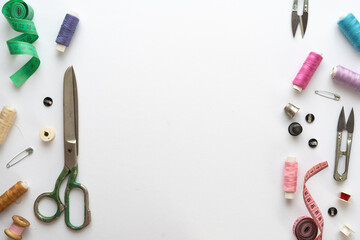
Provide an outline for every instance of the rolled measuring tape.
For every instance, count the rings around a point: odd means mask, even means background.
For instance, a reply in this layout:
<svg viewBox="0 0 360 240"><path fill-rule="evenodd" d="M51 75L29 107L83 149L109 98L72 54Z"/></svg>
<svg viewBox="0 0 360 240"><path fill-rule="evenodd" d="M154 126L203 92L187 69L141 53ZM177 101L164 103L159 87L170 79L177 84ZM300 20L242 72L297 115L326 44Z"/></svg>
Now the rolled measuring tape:
<svg viewBox="0 0 360 240"><path fill-rule="evenodd" d="M2 13L9 23L12 28L16 31L22 33L22 34L18 36L7 41L8 48L11 55L29 55L33 57L29 61L10 77L10 78L18 88L20 86L36 71L40 64L40 60L37 54L36 48L32 44L38 39L38 35L36 30L35 25L32 21L34 14L33 9L22 0L10 0L4 5L2 9Z"/></svg>
<svg viewBox="0 0 360 240"><path fill-rule="evenodd" d="M316 165L308 170L304 178L303 193L303 198L306 206L312 218L306 217L301 217L294 222L293 229L294 233L298 240L321 240L324 226L324 220L321 212L316 203L312 197L306 186L306 182L313 176L327 167L328 167L328 163L326 161ZM313 227L314 222L316 230L317 231L313 230L314 226ZM318 229L320 230L320 233L317 237Z"/></svg>

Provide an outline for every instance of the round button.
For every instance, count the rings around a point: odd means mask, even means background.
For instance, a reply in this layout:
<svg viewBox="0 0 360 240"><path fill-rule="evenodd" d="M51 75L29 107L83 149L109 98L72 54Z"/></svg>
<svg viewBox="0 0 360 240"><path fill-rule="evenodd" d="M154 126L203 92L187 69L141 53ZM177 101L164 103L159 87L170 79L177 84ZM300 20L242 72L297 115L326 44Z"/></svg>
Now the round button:
<svg viewBox="0 0 360 240"><path fill-rule="evenodd" d="M312 114L310 113L306 115L305 119L308 123L312 123L315 119L315 116Z"/></svg>
<svg viewBox="0 0 360 240"><path fill-rule="evenodd" d="M48 142L52 141L55 137L56 134L54 129L50 127L45 127L41 129L39 135L42 141L47 142Z"/></svg>
<svg viewBox="0 0 360 240"><path fill-rule="evenodd" d="M328 214L332 217L337 215L337 209L334 207L330 207L328 210Z"/></svg>
<svg viewBox="0 0 360 240"><path fill-rule="evenodd" d="M51 97L46 97L45 99L44 97L43 103L46 107L50 107L53 103L53 101Z"/></svg>
<svg viewBox="0 0 360 240"><path fill-rule="evenodd" d="M288 128L288 132L293 136L297 136L302 133L302 127L298 122L294 122L290 124Z"/></svg>
<svg viewBox="0 0 360 240"><path fill-rule="evenodd" d="M316 148L318 145L318 141L315 139L313 138L309 140L308 145L312 148Z"/></svg>

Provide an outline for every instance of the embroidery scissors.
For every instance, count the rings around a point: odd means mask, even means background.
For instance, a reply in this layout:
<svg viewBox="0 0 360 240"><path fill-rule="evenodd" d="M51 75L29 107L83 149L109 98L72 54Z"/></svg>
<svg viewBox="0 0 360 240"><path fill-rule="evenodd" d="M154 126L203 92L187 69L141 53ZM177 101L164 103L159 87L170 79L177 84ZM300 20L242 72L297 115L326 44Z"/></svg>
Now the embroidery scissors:
<svg viewBox="0 0 360 240"><path fill-rule="evenodd" d="M36 217L40 220L47 223L51 222L59 217L64 210L65 212L65 222L68 227L74 230L80 230L86 227L91 222L91 214L89 208L89 200L87 187L75 181L78 173L78 165L77 161L78 151L78 110L77 87L75 74L72 66L66 70L64 78L63 101L64 132L64 153L65 165L57 180L53 191L44 193L38 196L34 204L34 212ZM75 226L70 222L69 199L70 191L75 188L80 189L84 195L84 219L83 224L79 226ZM52 216L45 216L40 213L39 208L39 202L45 198L49 198L55 201L57 205L57 212ZM60 200L59 195L60 187L66 176L69 176L65 191L65 199L64 197L65 204Z"/></svg>
<svg viewBox="0 0 360 240"><path fill-rule="evenodd" d="M337 181L345 181L347 178L349 162L351 149L353 132L354 128L354 115L353 108L346 123L345 120L344 108L343 106L339 116L337 131L337 135L336 152L335 160L334 179ZM345 129L347 132L347 138L346 151L343 152L341 151L342 133ZM345 171L341 174L339 174L338 169L339 160L342 155L345 156Z"/></svg>
<svg viewBox="0 0 360 240"><path fill-rule="evenodd" d="M293 2L292 13L291 24L292 22L292 29L293 37L295 37L297 28L300 23L301 34L302 32L302 37L304 37L307 26L308 18L308 0L304 0L303 9L303 15L299 16L297 13L298 9L298 0L294 0Z"/></svg>

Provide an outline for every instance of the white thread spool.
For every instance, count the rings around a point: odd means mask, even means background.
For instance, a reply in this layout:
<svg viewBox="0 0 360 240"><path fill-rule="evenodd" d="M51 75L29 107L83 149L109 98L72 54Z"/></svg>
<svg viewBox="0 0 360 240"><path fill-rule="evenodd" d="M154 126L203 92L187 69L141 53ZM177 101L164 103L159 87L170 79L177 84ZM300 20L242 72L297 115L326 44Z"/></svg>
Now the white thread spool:
<svg viewBox="0 0 360 240"><path fill-rule="evenodd" d="M350 238L351 233L355 233L350 227L345 224L344 224L342 228L341 227L340 232L344 234L346 237Z"/></svg>
<svg viewBox="0 0 360 240"><path fill-rule="evenodd" d="M13 124L14 120L16 116L16 111L14 107L10 107L4 106L0 114L0 146L4 142L7 135L10 129Z"/></svg>
<svg viewBox="0 0 360 240"><path fill-rule="evenodd" d="M56 135L55 130L51 127L45 127L41 129L39 135L41 140L45 142L49 142L53 140L54 139Z"/></svg>

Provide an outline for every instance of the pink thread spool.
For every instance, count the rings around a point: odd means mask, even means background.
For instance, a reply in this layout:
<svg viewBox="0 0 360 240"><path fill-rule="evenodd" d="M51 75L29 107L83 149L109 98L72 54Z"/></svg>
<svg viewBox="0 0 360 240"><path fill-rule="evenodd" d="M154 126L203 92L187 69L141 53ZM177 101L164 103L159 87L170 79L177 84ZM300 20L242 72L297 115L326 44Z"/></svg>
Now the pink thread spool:
<svg viewBox="0 0 360 240"><path fill-rule="evenodd" d="M288 156L286 162L285 160L284 180L283 189L285 193L285 198L288 199L294 199L297 186L297 176L298 164L296 161L296 157L290 156Z"/></svg>
<svg viewBox="0 0 360 240"><path fill-rule="evenodd" d="M360 74L357 73L342 66L338 65L332 69L331 75L333 79L334 80L343 84L347 86L356 90L356 91L360 91Z"/></svg>
<svg viewBox="0 0 360 240"><path fill-rule="evenodd" d="M26 227L27 228L30 224L31 223L24 218L20 216L15 215L12 217L13 221L13 222L9 229L5 229L4 231L7 236L12 239L17 240L21 240L22 238L22 234Z"/></svg>
<svg viewBox="0 0 360 240"><path fill-rule="evenodd" d="M321 62L323 58L321 54L314 52L310 52L307 58L303 64L297 75L293 81L293 88L298 91L300 92L307 87L307 86L311 79Z"/></svg>

